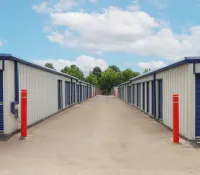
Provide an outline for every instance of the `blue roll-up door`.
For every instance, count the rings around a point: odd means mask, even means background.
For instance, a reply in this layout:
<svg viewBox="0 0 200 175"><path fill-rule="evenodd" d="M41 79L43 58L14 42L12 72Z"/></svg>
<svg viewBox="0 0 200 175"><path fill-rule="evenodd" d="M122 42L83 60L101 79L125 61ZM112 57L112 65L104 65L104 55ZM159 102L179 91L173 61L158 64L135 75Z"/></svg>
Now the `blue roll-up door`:
<svg viewBox="0 0 200 175"><path fill-rule="evenodd" d="M66 107L70 105L70 82L65 82L65 105Z"/></svg>
<svg viewBox="0 0 200 175"><path fill-rule="evenodd" d="M196 91L195 100L195 135L196 137L200 137L200 75L198 74L196 74L196 78L195 87L196 85L195 89Z"/></svg>
<svg viewBox="0 0 200 175"><path fill-rule="evenodd" d="M4 129L4 124L3 113L4 115L3 110L3 72L0 72L0 131L3 131Z"/></svg>
<svg viewBox="0 0 200 175"><path fill-rule="evenodd" d="M77 92L76 90L77 98L77 103L79 103L79 85L77 85Z"/></svg>
<svg viewBox="0 0 200 175"><path fill-rule="evenodd" d="M129 89L127 91L127 95L128 103L131 104L131 87L129 85L127 89Z"/></svg>
<svg viewBox="0 0 200 175"><path fill-rule="evenodd" d="M152 106L152 117L154 114L154 83L153 80L151 86L152 84L152 93L151 91L152 95L152 100L151 98Z"/></svg>
<svg viewBox="0 0 200 175"><path fill-rule="evenodd" d="M150 91L149 86L149 82L147 82L147 86L146 90L147 94L147 112L149 112L149 101L150 97L149 99L150 92L149 89Z"/></svg>
<svg viewBox="0 0 200 175"><path fill-rule="evenodd" d="M61 110L62 108L62 80L58 80L58 110Z"/></svg>
<svg viewBox="0 0 200 175"><path fill-rule="evenodd" d="M143 91L143 110L145 110L145 84L144 82L142 87Z"/></svg>
<svg viewBox="0 0 200 175"><path fill-rule="evenodd" d="M141 107L141 84L139 84L141 83L137 84L137 106Z"/></svg>
<svg viewBox="0 0 200 175"><path fill-rule="evenodd" d="M82 85L80 85L80 102L82 102Z"/></svg>
<svg viewBox="0 0 200 175"><path fill-rule="evenodd" d="M159 114L158 118L161 120L162 119L163 111L163 89L162 80L158 80L158 116Z"/></svg>
<svg viewBox="0 0 200 175"><path fill-rule="evenodd" d="M83 86L83 100L85 100L85 86Z"/></svg>
<svg viewBox="0 0 200 175"><path fill-rule="evenodd" d="M83 86L83 100L85 100L85 86Z"/></svg>
<svg viewBox="0 0 200 175"><path fill-rule="evenodd" d="M75 103L74 102L74 92L75 94L74 89L74 83L71 83L71 104Z"/></svg>

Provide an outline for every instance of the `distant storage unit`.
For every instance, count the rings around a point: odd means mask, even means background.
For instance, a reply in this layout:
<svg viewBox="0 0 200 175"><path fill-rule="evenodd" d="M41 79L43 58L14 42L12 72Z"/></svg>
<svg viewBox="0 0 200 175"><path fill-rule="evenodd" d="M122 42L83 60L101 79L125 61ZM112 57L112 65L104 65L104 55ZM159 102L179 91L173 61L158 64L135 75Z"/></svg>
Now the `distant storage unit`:
<svg viewBox="0 0 200 175"><path fill-rule="evenodd" d="M180 134L186 138L190 140L194 140L200 137L200 57L187 57L183 60L178 62L160 69L147 73L132 79L129 81L118 86L118 97L130 104L135 106L149 115L153 118L161 122L168 127L172 129L173 125L173 117L172 98L173 94L179 94L180 123Z"/></svg>
<svg viewBox="0 0 200 175"><path fill-rule="evenodd" d="M81 81L74 77L60 72L25 61L10 55L0 55L0 132L4 134L9 134L21 128L19 122L21 114L20 107L20 93L21 89L26 89L28 93L28 125L31 125L35 123L69 107L75 104L80 103L89 98L93 97L95 93L93 93L97 88L91 84Z"/></svg>

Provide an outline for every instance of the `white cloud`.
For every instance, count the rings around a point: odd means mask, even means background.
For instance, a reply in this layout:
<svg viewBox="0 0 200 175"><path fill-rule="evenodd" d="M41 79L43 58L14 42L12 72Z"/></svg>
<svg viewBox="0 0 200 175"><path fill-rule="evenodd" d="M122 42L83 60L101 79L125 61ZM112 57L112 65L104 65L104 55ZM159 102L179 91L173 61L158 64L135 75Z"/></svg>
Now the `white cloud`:
<svg viewBox="0 0 200 175"><path fill-rule="evenodd" d="M52 7L43 4L44 8L40 9L46 9L50 8L51 13L49 13L51 20L51 30L45 29L47 37L51 42L56 43L64 47L71 48L82 48L99 54L107 52L127 52L145 56L162 57L169 60L174 61L186 56L195 56L200 54L200 26L191 26L187 33L176 33L171 29L170 22L158 19L141 10L140 9L138 0L132 2L138 8L130 8L130 6L126 9L122 9L115 7L110 7L99 12L86 12L82 11L64 12L63 9L59 10L60 5L53 4ZM155 2L161 2L159 1L154 1ZM60 3L65 1L60 1Z"/></svg>
<svg viewBox="0 0 200 175"><path fill-rule="evenodd" d="M77 65L84 73L84 75L88 75L91 70L95 67L98 66L103 70L105 70L108 66L107 62L104 59L91 57L89 56L82 55L82 56L77 57L75 61L71 61L66 59L57 59L59 60L54 59L38 60L34 60L33 62L43 66L46 64L44 63L52 63L57 70L59 71L65 67L65 66L69 66L73 64Z"/></svg>
<svg viewBox="0 0 200 175"><path fill-rule="evenodd" d="M198 26L191 27L189 34L175 34L170 27L170 25L162 20L158 20L146 13L142 11L123 10L115 7L110 7L101 13L72 12L60 13L52 13L51 15L52 23L55 29L53 32L48 34L48 39L53 42L69 48L84 48L98 53L119 51L124 52L131 52L136 54L149 56L164 57L170 60L177 60L185 56L191 56L200 54L200 45L198 44L200 40L200 27ZM66 27L65 32L58 30L57 26L61 26Z"/></svg>
<svg viewBox="0 0 200 175"><path fill-rule="evenodd" d="M49 1L44 1L41 3L37 5L33 5L32 8L34 10L39 13L48 13L57 12L61 12L69 10L78 5L78 3L76 1L72 0L58 0L52 1L54 0L47 0Z"/></svg>
<svg viewBox="0 0 200 175"><path fill-rule="evenodd" d="M162 61L151 61L149 62L140 62L136 64L140 67L140 68L145 69L145 68L153 70L161 68L167 65Z"/></svg>
<svg viewBox="0 0 200 175"><path fill-rule="evenodd" d="M97 2L97 0L89 0L89 2L93 3L91 4L96 4Z"/></svg>

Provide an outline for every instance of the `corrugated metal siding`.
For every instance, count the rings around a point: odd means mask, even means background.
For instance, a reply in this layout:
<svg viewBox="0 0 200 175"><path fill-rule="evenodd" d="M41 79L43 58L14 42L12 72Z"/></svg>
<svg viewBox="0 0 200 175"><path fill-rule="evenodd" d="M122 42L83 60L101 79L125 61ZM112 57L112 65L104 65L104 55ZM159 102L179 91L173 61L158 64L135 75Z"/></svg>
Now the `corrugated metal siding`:
<svg viewBox="0 0 200 175"><path fill-rule="evenodd" d="M73 105L75 102L75 83L71 83L71 92L72 94L71 95L72 101L71 101Z"/></svg>
<svg viewBox="0 0 200 175"><path fill-rule="evenodd" d="M58 111L58 99L57 95L58 93L57 82L58 80L62 80L63 82L68 81L71 79L57 75L41 70L37 69L21 64L19 64L19 85L20 89L27 89L28 93L28 125L32 124ZM65 83L62 83L62 91L64 97L65 95ZM63 104L65 104L65 101L63 97ZM19 113L20 115L20 110Z"/></svg>
<svg viewBox="0 0 200 175"><path fill-rule="evenodd" d="M194 139L195 137L195 100L195 76L193 73L193 64L185 64L180 66L169 69L162 72L156 73L155 89L156 89L155 95L156 99L156 103L154 103L153 98L153 75L148 76L143 78L131 81L131 84L136 84L134 91L135 91L134 102L139 106L141 106L141 100L143 93L141 93L141 86L137 83L149 82L148 86L149 92L148 96L149 100L149 106L148 104L149 111L149 115L152 115L153 111L153 104L156 104L154 113L156 113L156 118L158 119L160 113L164 114L161 116L163 117L162 122L168 127L172 128L172 95L176 93L180 94L180 134L181 134L189 139ZM163 101L163 111L159 109L159 90L162 85L162 97L160 101ZM146 84L145 97L145 102L147 99L147 86ZM160 87L157 80L162 79L162 84ZM145 107L145 111L148 109ZM147 101L146 104L147 106Z"/></svg>
<svg viewBox="0 0 200 175"><path fill-rule="evenodd" d="M192 92L192 88L189 93L188 89L189 87L190 86L194 86L195 82L193 81L195 76L193 73L191 64L187 64L156 74L156 79L161 79L162 77L163 85L163 123L169 127L172 128L172 124L173 120L172 115L173 117L172 108L172 98L173 94L179 94L180 98L179 106L180 110L180 134L190 139L194 138L194 134L190 134L194 131L189 130L191 124L193 125L190 121L190 120L194 121L194 115L191 114L194 113L194 106L191 103L189 105L188 100L189 96L195 97L194 96L194 88ZM187 113L190 107L192 109L191 113ZM189 78L191 83L188 82ZM189 74L187 73L190 72ZM194 97L193 100L194 101Z"/></svg>
<svg viewBox="0 0 200 175"><path fill-rule="evenodd" d="M15 100L14 75L14 62L12 61L5 61L5 68L3 74L3 97L4 95L3 104L4 116L7 116L5 117L4 118L4 132L5 134L9 134L14 131L18 129L18 125L20 125L20 123L15 119L13 114L10 111L10 103L14 101Z"/></svg>
<svg viewBox="0 0 200 175"><path fill-rule="evenodd" d="M68 84L67 86L71 86L71 78L49 72L36 68L31 67L18 62L19 72L19 90L23 89L27 89L28 95L28 104L27 108L28 117L27 124L30 125L55 113L58 112L58 80L62 81L61 89L62 93L62 106L68 106L71 99L71 93L69 96L65 93L70 93L70 88L66 88L66 83ZM9 134L15 131L20 128L20 123L16 119L12 113L11 115L10 108L10 104L15 101L15 95L14 62L6 60L5 63L5 69L3 73L3 78L4 90L3 94L4 98L4 104L3 108L4 112L4 127L4 133ZM20 118L21 114L20 107L21 101L19 101L18 110L19 108L18 115ZM19 100L21 99L21 95L19 92ZM76 79L72 79L73 82L76 82ZM74 101L75 99L75 93L74 95ZM76 92L76 88L74 91Z"/></svg>

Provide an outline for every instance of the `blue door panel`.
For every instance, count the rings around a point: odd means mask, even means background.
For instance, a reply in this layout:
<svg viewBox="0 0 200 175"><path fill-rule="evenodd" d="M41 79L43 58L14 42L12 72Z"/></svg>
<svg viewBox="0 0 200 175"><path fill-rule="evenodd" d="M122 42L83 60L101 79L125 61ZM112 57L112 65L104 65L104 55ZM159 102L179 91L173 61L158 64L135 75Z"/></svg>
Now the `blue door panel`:
<svg viewBox="0 0 200 175"><path fill-rule="evenodd" d="M195 98L195 105L196 103L195 108L195 136L198 137L200 136L200 75L197 75L196 73L196 77L195 80L196 78L195 82L196 80L195 84L196 88L195 86L196 93Z"/></svg>
<svg viewBox="0 0 200 175"><path fill-rule="evenodd" d="M145 84L144 82L142 88L143 86L142 90L143 88L143 111L145 108Z"/></svg>
<svg viewBox="0 0 200 175"><path fill-rule="evenodd" d="M128 86L127 91L127 98L129 105L131 102L131 88L132 87Z"/></svg>
<svg viewBox="0 0 200 175"><path fill-rule="evenodd" d="M152 100L151 98L152 102L152 115L154 115L154 85L153 80L151 85L152 85L151 91L152 89Z"/></svg>
<svg viewBox="0 0 200 175"><path fill-rule="evenodd" d="M82 100L82 85L80 85L80 103Z"/></svg>
<svg viewBox="0 0 200 175"><path fill-rule="evenodd" d="M62 108L62 81L60 80L58 80L58 110L61 110Z"/></svg>
<svg viewBox="0 0 200 175"><path fill-rule="evenodd" d="M4 124L3 113L4 115L3 110L3 72L0 72L0 131L3 131L4 129Z"/></svg>
<svg viewBox="0 0 200 175"><path fill-rule="evenodd" d="M147 82L147 90L146 88L147 94L147 112L149 112L149 93L150 95L149 88L149 82Z"/></svg>
<svg viewBox="0 0 200 175"><path fill-rule="evenodd" d="M79 85L77 85L77 92L76 90L77 96L77 103L79 103Z"/></svg>
<svg viewBox="0 0 200 175"><path fill-rule="evenodd" d="M141 107L141 84L137 84L137 106L140 107Z"/></svg>
<svg viewBox="0 0 200 175"><path fill-rule="evenodd" d="M158 115L160 116L158 116L160 120L162 119L163 111L163 104L162 106L163 102L163 89L162 80L159 80L158 83Z"/></svg>

